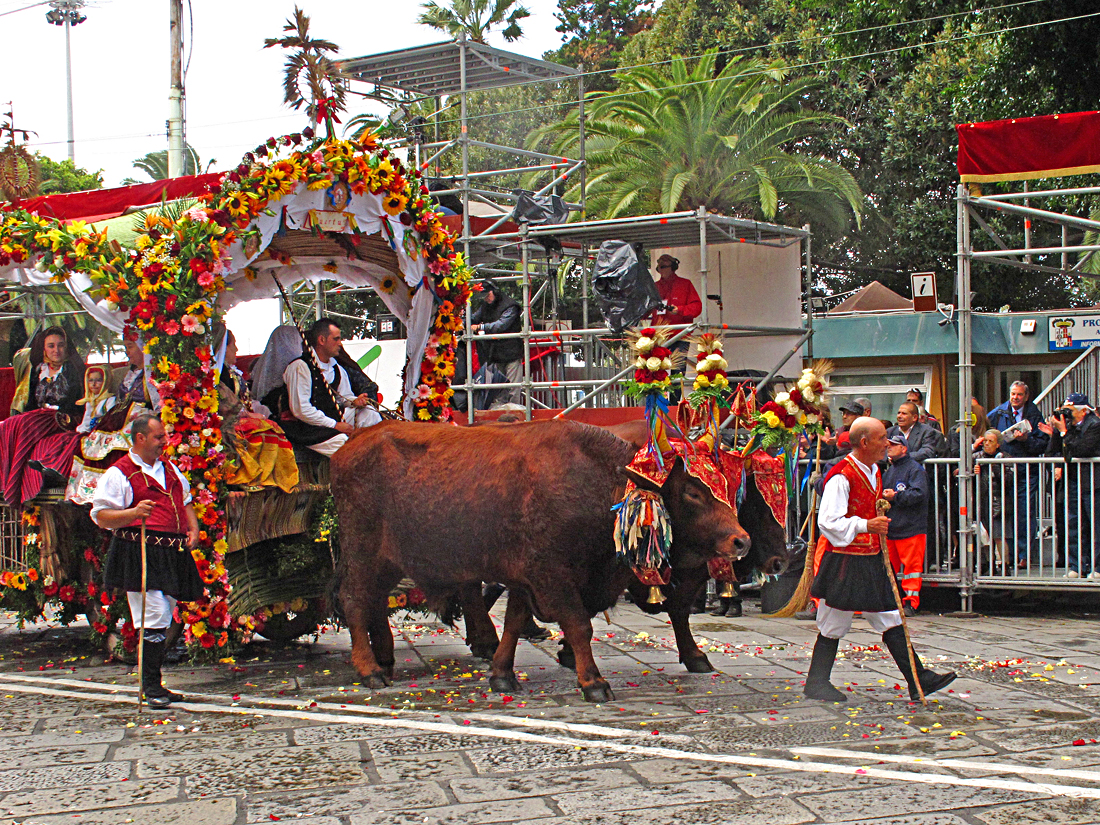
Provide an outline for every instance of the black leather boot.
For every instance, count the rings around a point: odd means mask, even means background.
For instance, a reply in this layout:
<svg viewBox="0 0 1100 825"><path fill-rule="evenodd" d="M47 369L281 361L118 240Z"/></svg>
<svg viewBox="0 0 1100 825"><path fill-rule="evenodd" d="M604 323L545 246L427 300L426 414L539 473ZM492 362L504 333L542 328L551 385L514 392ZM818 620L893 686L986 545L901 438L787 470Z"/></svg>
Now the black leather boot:
<svg viewBox="0 0 1100 825"><path fill-rule="evenodd" d="M167 708L175 701L182 701L184 697L165 688L162 684L161 670L165 654L165 629L146 629L146 635L143 642L141 684L146 701L151 708Z"/></svg>
<svg viewBox="0 0 1100 825"><path fill-rule="evenodd" d="M729 597L718 597L718 604L710 611L710 615L715 616L725 616L730 606L731 600Z"/></svg>
<svg viewBox="0 0 1100 825"><path fill-rule="evenodd" d="M831 671L835 660L839 645L839 639L832 639L819 634L815 643L810 667L804 687L804 694L810 698L824 701L839 702L847 702L847 696L830 684Z"/></svg>
<svg viewBox="0 0 1100 825"><path fill-rule="evenodd" d="M899 625L886 631L882 637L897 666L907 681L911 701L919 701L920 697L910 666L904 628ZM920 658L914 651L914 656L921 688L926 696L949 685L957 678L955 672L939 673L925 668Z"/></svg>

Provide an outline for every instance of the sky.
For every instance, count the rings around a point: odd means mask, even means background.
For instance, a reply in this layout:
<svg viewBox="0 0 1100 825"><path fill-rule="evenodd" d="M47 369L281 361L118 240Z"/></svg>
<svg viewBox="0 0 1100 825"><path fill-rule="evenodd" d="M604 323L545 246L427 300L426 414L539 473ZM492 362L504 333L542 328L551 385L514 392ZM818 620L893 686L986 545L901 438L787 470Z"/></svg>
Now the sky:
<svg viewBox="0 0 1100 825"><path fill-rule="evenodd" d="M76 164L82 168L104 171L105 186L118 185L126 176L144 180L146 174L132 167L133 160L167 147L165 122L168 114L169 52L169 0L88 0L86 22L71 28ZM283 49L263 49L263 38L282 36L282 24L293 14L294 0L190 0L194 26L188 25L188 0L184 0L184 62L191 58L186 78L187 138L204 162L216 159L215 170L236 166L243 154L268 137L296 131L307 125L305 116L282 105ZM0 54L0 106L4 115L12 101L16 127L35 131L29 146L58 161L67 158L64 29L46 22L47 3L20 11L37 0L0 0L0 29L5 39ZM311 19L310 35L337 43L340 57L349 58L445 40L445 34L415 23L421 4L399 0L297 0ZM510 45L490 34L490 45L537 57L561 44L554 17L555 0L523 0L533 15L522 22L526 37Z"/></svg>

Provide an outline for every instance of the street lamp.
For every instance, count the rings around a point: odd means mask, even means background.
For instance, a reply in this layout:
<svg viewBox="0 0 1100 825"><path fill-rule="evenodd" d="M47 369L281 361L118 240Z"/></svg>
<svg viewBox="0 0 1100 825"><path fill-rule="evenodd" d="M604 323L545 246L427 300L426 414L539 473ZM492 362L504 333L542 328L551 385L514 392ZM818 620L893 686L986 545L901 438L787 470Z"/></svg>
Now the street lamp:
<svg viewBox="0 0 1100 825"><path fill-rule="evenodd" d="M75 163L74 127L70 39L70 28L83 22L88 18L80 11L85 5L85 0L49 0L50 9L46 14L47 21L51 24L65 27L65 36L67 111L68 143L68 156L70 161Z"/></svg>

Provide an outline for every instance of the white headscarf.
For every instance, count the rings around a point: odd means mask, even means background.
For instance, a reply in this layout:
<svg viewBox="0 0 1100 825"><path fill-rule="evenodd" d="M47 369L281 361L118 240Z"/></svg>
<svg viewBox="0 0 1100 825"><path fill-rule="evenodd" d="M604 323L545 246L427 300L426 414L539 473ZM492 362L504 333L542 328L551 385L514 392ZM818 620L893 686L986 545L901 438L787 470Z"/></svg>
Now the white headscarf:
<svg viewBox="0 0 1100 825"><path fill-rule="evenodd" d="M262 400L273 390L283 385L283 373L288 365L303 354L303 345L300 333L293 324L278 326L272 333L262 355L254 362L251 374L253 399Z"/></svg>

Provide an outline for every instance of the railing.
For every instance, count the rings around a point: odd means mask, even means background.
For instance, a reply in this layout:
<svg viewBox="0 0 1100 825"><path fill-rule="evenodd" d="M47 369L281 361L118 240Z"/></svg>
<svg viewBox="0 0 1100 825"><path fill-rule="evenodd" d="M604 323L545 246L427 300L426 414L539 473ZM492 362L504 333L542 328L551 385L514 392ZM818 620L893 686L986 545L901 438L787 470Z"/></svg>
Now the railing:
<svg viewBox="0 0 1100 825"><path fill-rule="evenodd" d="M964 558L959 551L958 459L934 459L924 462L931 490L929 536L925 580L970 589L1100 588L1100 555L1097 551L1097 518L1100 502L1100 458L1065 461L1059 457L1039 458L979 458L976 464L974 525L976 530L972 558Z"/></svg>
<svg viewBox="0 0 1100 825"><path fill-rule="evenodd" d="M1095 397L1100 377L1100 346L1094 345L1083 351L1080 356L1064 370L1034 399L1045 420L1058 407L1062 404L1069 393L1084 393L1091 398Z"/></svg>
<svg viewBox="0 0 1100 825"><path fill-rule="evenodd" d="M4 505L0 505L0 570L26 570L26 548L24 542L24 537L21 510Z"/></svg>

